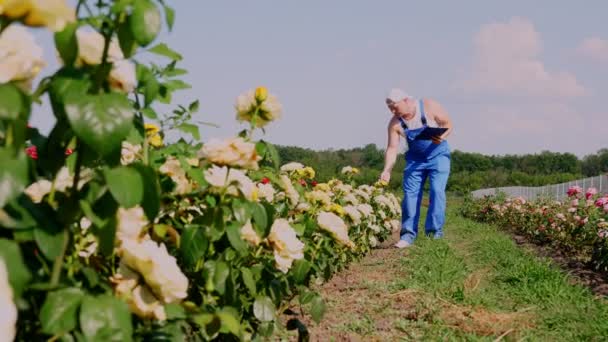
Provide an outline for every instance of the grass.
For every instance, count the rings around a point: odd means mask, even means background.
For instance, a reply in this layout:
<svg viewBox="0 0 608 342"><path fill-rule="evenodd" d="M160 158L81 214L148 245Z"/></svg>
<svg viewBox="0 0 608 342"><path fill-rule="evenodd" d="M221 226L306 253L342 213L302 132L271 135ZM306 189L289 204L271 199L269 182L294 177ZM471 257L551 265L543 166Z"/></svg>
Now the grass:
<svg viewBox="0 0 608 342"><path fill-rule="evenodd" d="M575 285L563 271L553 266L548 260L539 258L518 247L507 234L492 226L471 221L457 214L457 204L452 202L447 215L444 240L432 240L422 236L408 250L377 250L361 263L352 267L346 276L347 286L339 287L339 281L321 290L328 304L327 321L319 326L310 325L313 340L376 340L487 341L599 341L608 339L608 302L602 298L596 298L587 288Z"/></svg>
<svg viewBox="0 0 608 342"><path fill-rule="evenodd" d="M604 340L608 335L608 306L605 300L596 298L584 287L570 284L568 277L560 270L552 266L548 260L540 259L517 247L509 236L494 227L470 221L457 215L455 210L450 210L447 217L446 238L438 241L420 237L408 256L400 261L407 276L392 283L394 291L405 289L416 289L425 295L428 308L433 314L427 325L417 326L418 322L408 325L404 322L400 322L400 329L410 328L424 338L441 339L450 338L476 340L486 327L484 323L477 327L479 331L475 331L475 323L471 322L472 326L461 330L464 324L446 329L451 320L444 311L455 308L479 313L473 319L503 322L512 332L505 337L529 340Z"/></svg>

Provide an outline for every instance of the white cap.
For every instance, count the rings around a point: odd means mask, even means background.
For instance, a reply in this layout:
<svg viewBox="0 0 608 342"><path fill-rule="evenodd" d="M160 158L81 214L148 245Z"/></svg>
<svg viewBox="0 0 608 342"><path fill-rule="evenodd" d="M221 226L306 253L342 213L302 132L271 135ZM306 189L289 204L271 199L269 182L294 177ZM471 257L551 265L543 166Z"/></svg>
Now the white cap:
<svg viewBox="0 0 608 342"><path fill-rule="evenodd" d="M394 103L398 102L406 98L411 98L411 96L403 91L403 90L398 88L394 88L389 91L389 92L387 96L387 100L389 100Z"/></svg>

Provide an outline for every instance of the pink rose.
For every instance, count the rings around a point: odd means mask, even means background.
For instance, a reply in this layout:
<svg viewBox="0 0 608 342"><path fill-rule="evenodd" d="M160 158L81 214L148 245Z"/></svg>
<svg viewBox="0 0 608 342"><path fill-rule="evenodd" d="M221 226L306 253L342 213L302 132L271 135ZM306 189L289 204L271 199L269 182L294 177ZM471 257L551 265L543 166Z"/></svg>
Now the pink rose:
<svg viewBox="0 0 608 342"><path fill-rule="evenodd" d="M588 188L585 194L587 200L591 198L598 193L598 190L596 188L592 187L590 188Z"/></svg>

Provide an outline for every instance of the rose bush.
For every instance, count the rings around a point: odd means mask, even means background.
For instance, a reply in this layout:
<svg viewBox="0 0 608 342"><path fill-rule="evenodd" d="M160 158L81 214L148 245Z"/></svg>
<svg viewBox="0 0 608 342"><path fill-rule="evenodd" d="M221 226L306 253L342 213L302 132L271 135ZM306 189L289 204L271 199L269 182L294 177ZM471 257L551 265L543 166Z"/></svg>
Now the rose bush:
<svg viewBox="0 0 608 342"><path fill-rule="evenodd" d="M157 103L170 104L173 92L189 86L177 78L187 72L177 66L182 57L163 43L154 43L162 26L162 14L169 30L174 23L174 11L161 0L79 1L74 9L65 1L0 1L0 48L0 83L0 258L1 340L113 340L257 340L287 326L301 326L295 317L289 322L281 322L286 307L295 301L318 322L325 309L323 299L308 286L326 279L366 253L399 226L399 201L380 185L357 185L349 178L316 184L314 169L300 164L281 165L273 144L252 139L255 130L264 128L282 115L278 98L262 86L236 97L236 119L247 126L235 136L202 143L192 117L199 105L196 101L164 115L157 112ZM33 90L32 82L46 63L31 33L32 27L51 29L62 67L44 77ZM31 113L42 96L49 98L56 123L46 137L27 123ZM168 64L143 64L134 57L147 53L170 59ZM175 129L193 138L166 143L165 133ZM345 174L356 174L356 169L346 167Z"/></svg>
<svg viewBox="0 0 608 342"><path fill-rule="evenodd" d="M608 194L599 194L596 188L590 188L585 191L576 185L567 190L568 200L562 201L543 199L528 201L523 198L507 198L503 195L486 197L476 200L468 199L462 208L462 212L465 216L481 221L495 223L502 226L515 228L537 242L553 244L568 254L579 257L592 263L597 268L608 269Z"/></svg>

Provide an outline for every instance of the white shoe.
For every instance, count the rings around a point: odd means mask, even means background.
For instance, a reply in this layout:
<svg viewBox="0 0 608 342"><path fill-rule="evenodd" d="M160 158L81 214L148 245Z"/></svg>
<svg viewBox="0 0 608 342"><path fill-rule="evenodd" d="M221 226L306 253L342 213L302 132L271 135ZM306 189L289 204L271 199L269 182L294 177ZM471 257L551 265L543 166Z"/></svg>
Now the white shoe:
<svg viewBox="0 0 608 342"><path fill-rule="evenodd" d="M393 246L400 249L410 247L411 245L410 243L404 240L400 240Z"/></svg>

